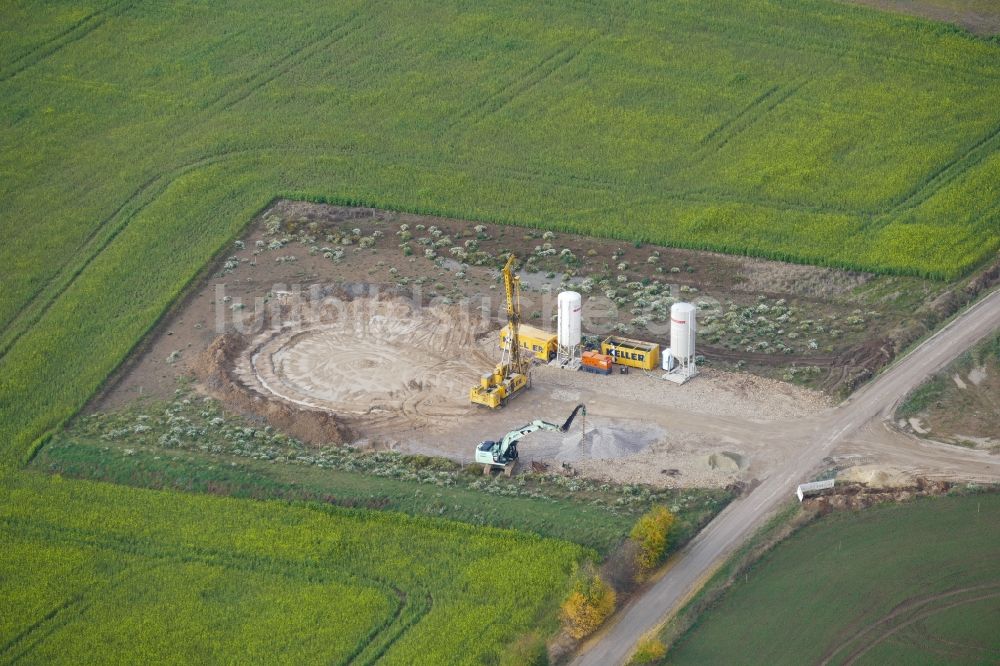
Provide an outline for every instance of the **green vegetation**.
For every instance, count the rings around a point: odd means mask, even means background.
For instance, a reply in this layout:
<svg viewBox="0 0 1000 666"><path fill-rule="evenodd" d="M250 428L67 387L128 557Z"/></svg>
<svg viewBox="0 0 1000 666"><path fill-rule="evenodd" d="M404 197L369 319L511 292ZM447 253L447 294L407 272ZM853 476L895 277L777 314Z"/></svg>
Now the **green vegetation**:
<svg viewBox="0 0 1000 666"><path fill-rule="evenodd" d="M73 415L209 258L275 195L286 195L438 213L881 271L947 277L967 271L1000 248L996 231L1000 70L996 44L917 20L819 0L769 0L623 5L596 12L588 5L493 2L471 10L464 4L323 3L288 12L285 3L136 5L86 1L36 13L24 2L5 5L0 21L11 34L0 57L0 114L9 130L0 137L0 210L10 223L0 253L6 296L0 303L0 439L23 457L38 437Z"/></svg>
<svg viewBox="0 0 1000 666"><path fill-rule="evenodd" d="M947 378L940 374L934 376L909 394L906 399L897 410L897 415L901 417L910 417L922 411L939 399L947 387Z"/></svg>
<svg viewBox="0 0 1000 666"><path fill-rule="evenodd" d="M574 638L580 639L594 632L614 611L616 603L616 593L611 585L604 580L597 572L586 569L577 573L573 589L562 605L562 617L567 633Z"/></svg>
<svg viewBox="0 0 1000 666"><path fill-rule="evenodd" d="M636 555L636 568L642 575L651 571L659 564L666 553L668 544L667 538L675 522L675 516L663 505L654 507L637 520L630 533L630 538L636 542L638 549Z"/></svg>
<svg viewBox="0 0 1000 666"><path fill-rule="evenodd" d="M579 546L525 534L385 512L305 507L133 489L22 472L0 488L0 539L5 545L0 572L0 653L4 661L116 661L124 654L158 662L279 660L295 664L320 659L341 662L353 656L364 664L381 655L387 664L495 662L516 637L532 628L554 627L556 608L566 593L572 564L587 555Z"/></svg>
<svg viewBox="0 0 1000 666"><path fill-rule="evenodd" d="M54 436L32 462L36 468L65 476L109 481L136 486L175 489L260 499L273 498L317 501L340 506L393 510L420 516L438 516L479 525L521 529L591 547L605 554L622 542L636 518L655 504L668 504L678 516L672 540L683 543L725 505L731 495L723 490L657 490L646 486L605 484L580 478L541 474L483 477L480 466L465 468L448 460L388 452L365 453L335 445L309 447L271 428L223 413L217 402L182 388L170 401L147 401L112 413L99 413L79 418L67 430Z"/></svg>
<svg viewBox="0 0 1000 666"><path fill-rule="evenodd" d="M806 526L762 558L746 575L738 577L726 595L703 615L692 630L670 652L669 663L736 663L787 664L817 663L829 656L833 664L844 663L854 654L864 663L981 663L994 661L1000 653L994 619L1000 607L1000 533L994 528L1000 520L1000 494L982 494L917 500L909 504L879 506L860 513L837 513Z"/></svg>
<svg viewBox="0 0 1000 666"><path fill-rule="evenodd" d="M662 641L654 637L650 637L642 640L634 652L630 661L631 665L647 664L656 662L664 658L668 650Z"/></svg>
<svg viewBox="0 0 1000 666"><path fill-rule="evenodd" d="M296 662L314 645L326 659L414 663L498 661L511 639L553 617L573 564L587 555L578 545L481 527L382 513L167 493L43 476L17 469L84 404L204 267L276 195L436 213L910 275L951 279L996 253L1000 70L996 45L930 24L817 0L766 0L601 6L554 3L319 3L295 8L273 1L139 4L94 0L36 4L18 0L0 8L0 207L6 237L0 248L4 293L0 308L0 529L3 533L2 658L113 660L124 639L142 661L260 655Z"/></svg>

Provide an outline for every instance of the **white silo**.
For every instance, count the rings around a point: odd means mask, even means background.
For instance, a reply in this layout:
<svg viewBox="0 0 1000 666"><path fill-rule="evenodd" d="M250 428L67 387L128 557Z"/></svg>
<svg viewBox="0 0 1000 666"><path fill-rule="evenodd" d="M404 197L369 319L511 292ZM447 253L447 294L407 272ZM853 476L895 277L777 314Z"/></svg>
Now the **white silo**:
<svg viewBox="0 0 1000 666"><path fill-rule="evenodd" d="M579 364L581 338L582 298L579 293L571 291L560 292L557 299L557 353L556 364L565 367L574 367Z"/></svg>
<svg viewBox="0 0 1000 666"><path fill-rule="evenodd" d="M579 293L571 291L564 291L559 294L557 299L558 309L558 324L557 339L558 345L570 347L579 345L581 340L582 297Z"/></svg>
<svg viewBox="0 0 1000 666"><path fill-rule="evenodd" d="M686 379L696 374L695 357L696 317L697 308L691 303L678 302L671 307L670 350L675 365L667 375L678 375L682 378Z"/></svg>

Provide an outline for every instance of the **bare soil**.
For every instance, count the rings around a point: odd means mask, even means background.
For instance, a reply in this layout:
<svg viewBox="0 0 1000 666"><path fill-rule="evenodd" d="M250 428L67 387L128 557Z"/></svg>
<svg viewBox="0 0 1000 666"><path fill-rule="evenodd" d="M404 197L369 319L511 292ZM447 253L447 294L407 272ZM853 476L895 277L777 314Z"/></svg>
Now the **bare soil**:
<svg viewBox="0 0 1000 666"><path fill-rule="evenodd" d="M862 4L887 11L901 13L957 25L974 34L985 36L1000 34L1000 4L993 0L847 0L856 4Z"/></svg>
<svg viewBox="0 0 1000 666"><path fill-rule="evenodd" d="M969 354L954 363L930 381L926 387L930 392L926 397L926 404L915 414L898 415L897 426L903 431L920 437L970 448L987 450L1000 454L1000 359L994 356Z"/></svg>
<svg viewBox="0 0 1000 666"><path fill-rule="evenodd" d="M499 322L503 306L497 271L510 251L522 259L522 310L526 322L553 330L556 292L572 287L585 293L585 333L619 332L669 345L669 303L682 299L699 305L698 351L708 363L802 384L834 394L847 392L997 278L997 269L980 285L974 278L951 285L906 277L882 276L695 251L626 244L611 240L375 210L279 200L259 216L241 243L217 261L206 283L194 290L150 340L158 348L108 396L111 402L149 391L170 393L176 372L237 320L261 316L283 290L308 289L310 285L355 285L362 292L374 285L427 302L480 304L484 299Z"/></svg>
<svg viewBox="0 0 1000 666"><path fill-rule="evenodd" d="M592 478L667 486L727 486L748 469L751 456L745 441L702 432L704 420L728 419L732 428L798 418L825 409L829 402L819 393L773 380L710 369L683 387L637 372L602 377L540 365L532 369L532 387L497 412L474 406L468 402L468 390L498 359L499 354L490 320L470 318L468 312L454 305L418 306L397 296L363 297L341 303L335 308L314 308L295 326L269 326L248 341L237 358L220 357L224 364L211 367L215 376L223 374L244 393L299 409L336 415L340 430L351 432L357 445L444 456L470 463L475 444L537 419L560 424L578 403L587 405L587 414L567 433L537 432L521 447L521 461L570 468Z"/></svg>
<svg viewBox="0 0 1000 666"><path fill-rule="evenodd" d="M441 455L469 463L475 444L538 418L560 423L577 403L587 404L588 414L568 434L537 433L521 447L522 462L552 465L596 478L671 487L724 486L761 477L795 450L797 438L776 436L831 406L827 396L781 378L836 390L887 362L904 341L964 298L966 284L946 285L911 278L885 277L684 250L619 244L615 241L365 209L278 201L260 215L243 239L209 269L208 278L179 303L90 407L106 411L143 397L166 397L176 389L178 378L198 377L200 389L220 397L231 410L265 420L306 442L348 441L365 447ZM585 308L616 307L618 312L593 326L616 325L619 332L668 344L669 302L691 299L700 307L699 352L707 357L698 377L681 387L662 381L657 373L598 376L541 366L532 370L532 387L501 411L471 407L467 390L500 359L497 333L504 305L497 272L509 251L524 259L522 308L529 322L552 330L556 292L574 286L585 293Z"/></svg>

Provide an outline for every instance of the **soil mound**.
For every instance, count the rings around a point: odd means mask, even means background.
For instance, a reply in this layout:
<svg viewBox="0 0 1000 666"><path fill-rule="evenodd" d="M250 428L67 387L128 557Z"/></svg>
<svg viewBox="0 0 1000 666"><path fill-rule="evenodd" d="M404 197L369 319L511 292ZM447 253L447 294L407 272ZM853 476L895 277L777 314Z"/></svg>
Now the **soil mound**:
<svg viewBox="0 0 1000 666"><path fill-rule="evenodd" d="M193 369L207 390L229 407L245 415L264 420L294 437L310 444L342 443L350 440L350 432L331 413L318 410L306 409L271 399L233 377L229 370L247 347L247 339L243 336L232 332L218 337L193 365Z"/></svg>
<svg viewBox="0 0 1000 666"><path fill-rule="evenodd" d="M848 468L837 475L837 483L857 483L873 488L906 488L914 486L916 482L913 476L901 471L874 465L862 465Z"/></svg>

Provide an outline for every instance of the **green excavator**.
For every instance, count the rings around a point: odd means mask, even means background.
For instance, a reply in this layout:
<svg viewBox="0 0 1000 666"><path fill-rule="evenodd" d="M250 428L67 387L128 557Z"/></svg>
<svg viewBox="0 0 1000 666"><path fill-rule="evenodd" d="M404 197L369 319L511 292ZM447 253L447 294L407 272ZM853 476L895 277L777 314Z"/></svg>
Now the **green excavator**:
<svg viewBox="0 0 1000 666"><path fill-rule="evenodd" d="M540 430L545 430L563 433L567 432L578 414L586 415L586 406L580 403L573 411L564 423L560 425L540 420L535 420L528 424L509 432L499 441L487 440L478 445L475 452L475 462L483 465L483 474L488 474L495 469L502 469L507 476L511 476L517 463L518 456L517 443L527 435Z"/></svg>

